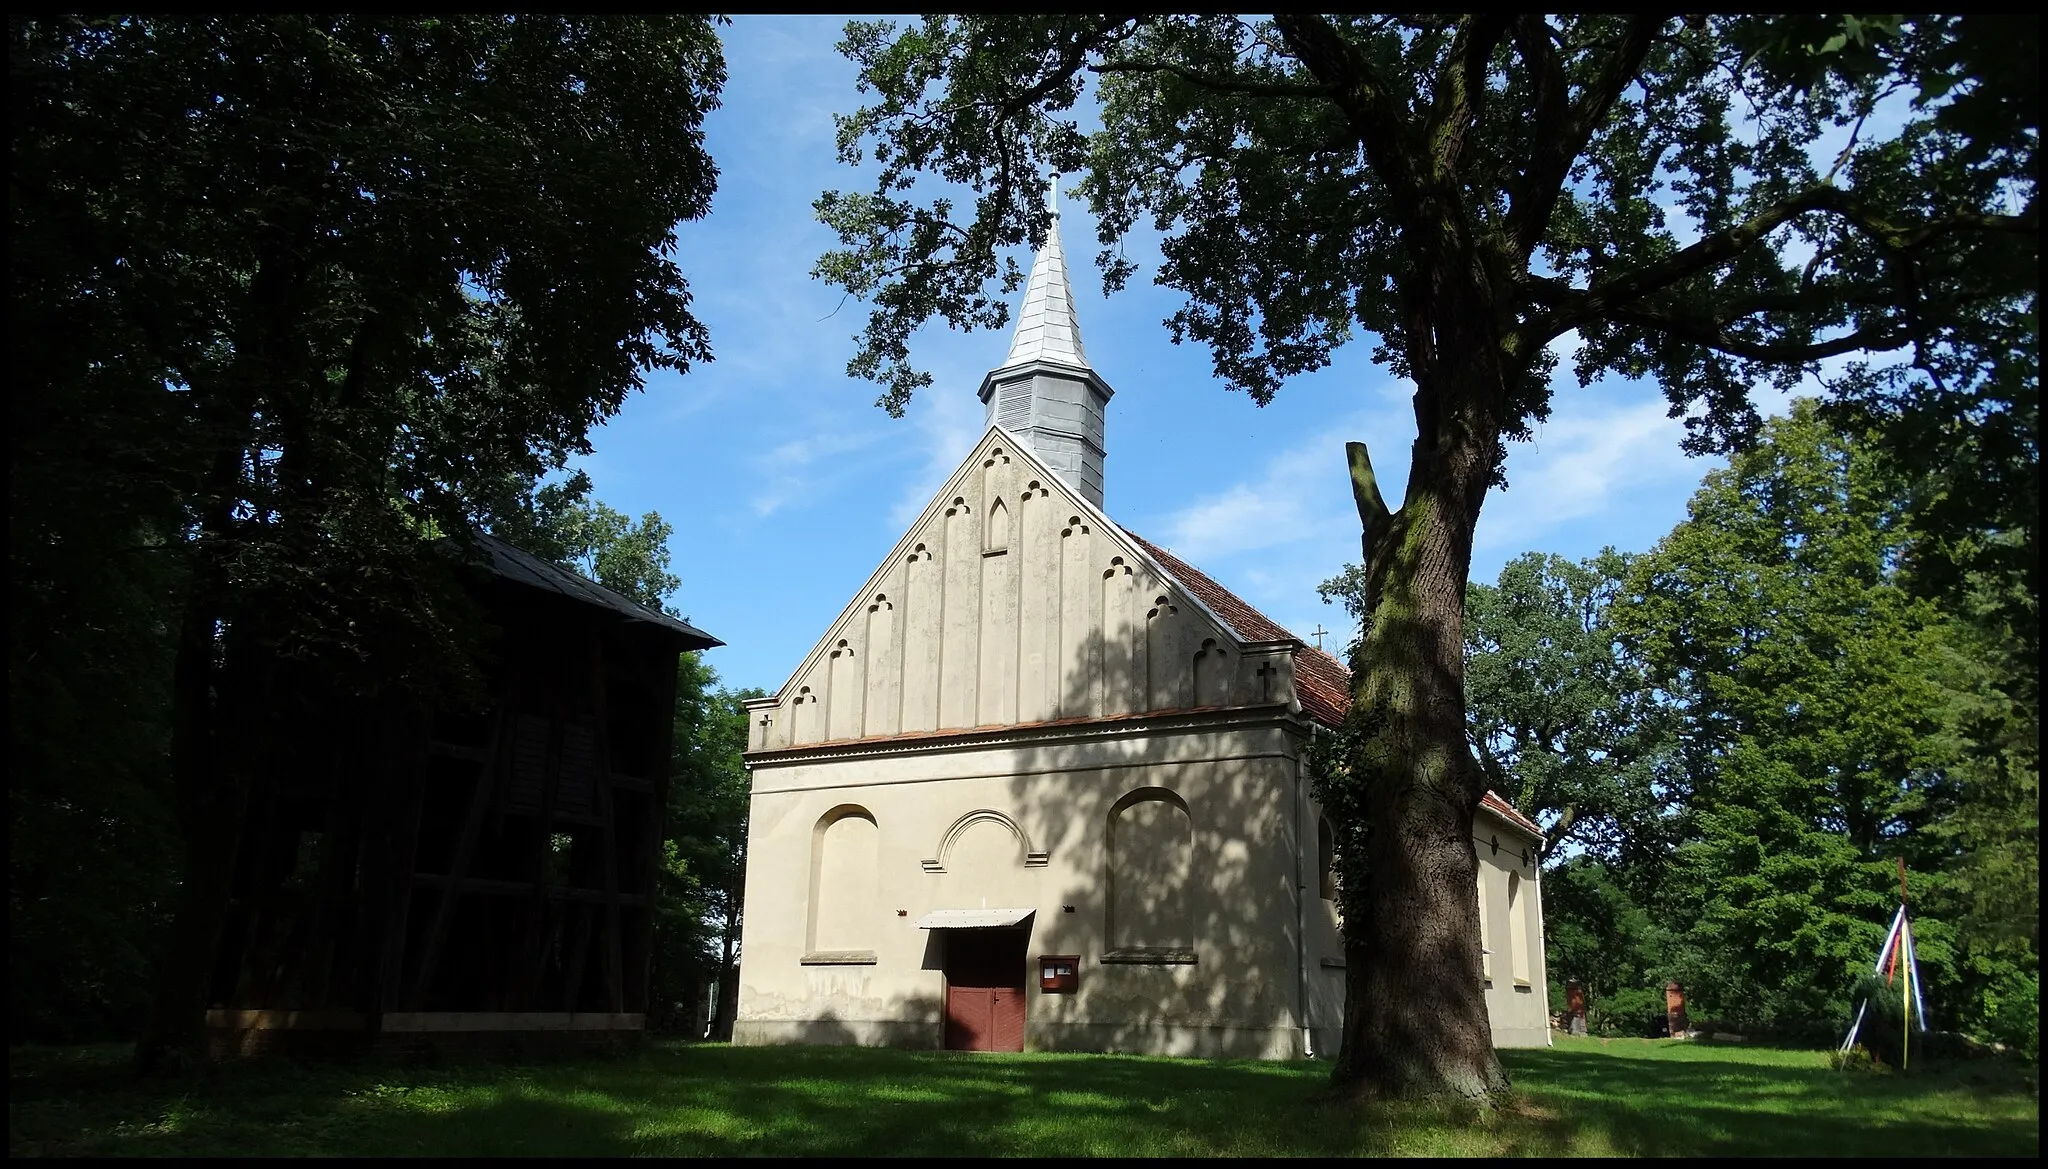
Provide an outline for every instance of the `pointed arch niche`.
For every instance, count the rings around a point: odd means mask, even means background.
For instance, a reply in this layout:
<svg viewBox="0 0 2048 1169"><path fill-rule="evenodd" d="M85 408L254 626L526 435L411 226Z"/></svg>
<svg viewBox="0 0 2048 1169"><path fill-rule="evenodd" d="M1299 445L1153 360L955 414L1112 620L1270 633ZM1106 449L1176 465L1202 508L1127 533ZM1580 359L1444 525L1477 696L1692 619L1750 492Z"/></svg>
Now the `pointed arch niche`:
<svg viewBox="0 0 2048 1169"><path fill-rule="evenodd" d="M1192 882L1192 823L1188 805L1180 795L1165 787L1146 787L1124 794L1111 809L1108 826L1107 927L1110 949L1102 956L1105 963L1158 964L1191 964L1197 961L1193 947Z"/></svg>
<svg viewBox="0 0 2048 1169"><path fill-rule="evenodd" d="M863 965L876 963L875 944L880 931L879 886L879 830L872 812L858 805L842 804L827 811L814 826L809 887L805 953L801 960L804 965Z"/></svg>

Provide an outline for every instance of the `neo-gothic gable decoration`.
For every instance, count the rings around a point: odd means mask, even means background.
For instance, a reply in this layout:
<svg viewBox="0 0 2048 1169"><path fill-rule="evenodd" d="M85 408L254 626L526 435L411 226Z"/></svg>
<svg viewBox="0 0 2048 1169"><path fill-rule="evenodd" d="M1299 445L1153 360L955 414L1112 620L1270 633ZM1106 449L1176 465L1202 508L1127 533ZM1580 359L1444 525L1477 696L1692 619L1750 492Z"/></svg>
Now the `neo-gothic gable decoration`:
<svg viewBox="0 0 2048 1169"><path fill-rule="evenodd" d="M992 426L773 701L755 704L750 750L767 751L885 737L1180 711L1291 703L1297 641L1247 638L1161 563L1160 552L1112 522L1011 434Z"/></svg>

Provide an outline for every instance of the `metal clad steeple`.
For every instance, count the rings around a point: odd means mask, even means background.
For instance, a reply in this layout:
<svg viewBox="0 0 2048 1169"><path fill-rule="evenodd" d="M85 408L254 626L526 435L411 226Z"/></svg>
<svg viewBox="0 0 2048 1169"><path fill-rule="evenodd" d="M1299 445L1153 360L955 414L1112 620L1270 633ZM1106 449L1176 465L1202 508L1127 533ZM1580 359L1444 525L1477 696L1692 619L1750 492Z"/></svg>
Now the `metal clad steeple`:
<svg viewBox="0 0 2048 1169"><path fill-rule="evenodd" d="M1104 411L1112 390L1088 364L1082 344L1061 236L1055 177L1047 195L1052 217L1045 240L1034 260L1009 353L1002 365L986 376L979 391L990 424L998 424L1032 446L1034 452L1094 504L1102 506Z"/></svg>
<svg viewBox="0 0 2048 1169"><path fill-rule="evenodd" d="M1048 206L1053 217L1044 243L1034 261L1005 367L1043 360L1087 368L1070 286L1060 229L1056 178L1048 188Z"/></svg>

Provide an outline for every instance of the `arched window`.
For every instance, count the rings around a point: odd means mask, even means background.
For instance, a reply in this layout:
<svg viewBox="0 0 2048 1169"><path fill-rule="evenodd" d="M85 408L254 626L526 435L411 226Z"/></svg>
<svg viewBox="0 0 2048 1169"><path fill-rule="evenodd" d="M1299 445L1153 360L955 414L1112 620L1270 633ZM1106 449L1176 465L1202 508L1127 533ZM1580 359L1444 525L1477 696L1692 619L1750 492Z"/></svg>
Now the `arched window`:
<svg viewBox="0 0 2048 1169"><path fill-rule="evenodd" d="M878 828L872 813L859 805L836 806L821 817L814 830L809 896L806 960L871 962L879 929L878 888L879 867Z"/></svg>
<svg viewBox="0 0 2048 1169"><path fill-rule="evenodd" d="M1193 962L1193 908L1190 901L1192 833L1188 807L1182 797L1165 788L1143 788L1124 795L1112 809L1109 826L1109 935L1112 955L1127 961Z"/></svg>

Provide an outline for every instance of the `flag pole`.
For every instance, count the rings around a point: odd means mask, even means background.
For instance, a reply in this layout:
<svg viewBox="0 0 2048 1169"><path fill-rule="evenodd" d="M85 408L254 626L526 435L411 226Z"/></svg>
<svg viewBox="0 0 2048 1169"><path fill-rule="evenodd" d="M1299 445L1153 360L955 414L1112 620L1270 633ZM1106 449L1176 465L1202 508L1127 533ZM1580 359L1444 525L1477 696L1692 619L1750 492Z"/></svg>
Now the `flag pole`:
<svg viewBox="0 0 2048 1169"><path fill-rule="evenodd" d="M1903 904L1894 917L1873 967L1873 974L1884 972L1887 961L1899 936L1904 917ZM1839 1050L1846 1054L1853 1046L1869 1004L1868 998L1861 1002L1855 1019Z"/></svg>
<svg viewBox="0 0 2048 1169"><path fill-rule="evenodd" d="M1902 855L1898 860L1901 895L1899 949L1905 969L1904 976L1901 980L1902 1008L1902 1029L1901 1070L1905 1070L1909 1065L1913 974L1912 969L1910 921L1907 908L1906 867Z"/></svg>

